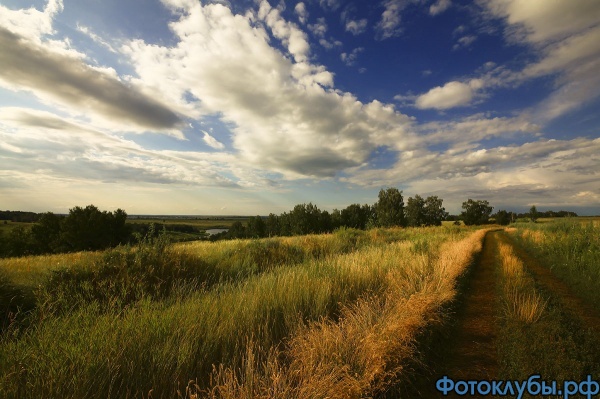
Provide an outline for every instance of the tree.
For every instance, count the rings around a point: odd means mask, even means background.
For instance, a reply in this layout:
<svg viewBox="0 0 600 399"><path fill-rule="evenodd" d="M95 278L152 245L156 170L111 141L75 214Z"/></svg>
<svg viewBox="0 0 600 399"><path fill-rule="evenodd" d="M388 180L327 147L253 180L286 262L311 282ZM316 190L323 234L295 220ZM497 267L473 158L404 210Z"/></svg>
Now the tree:
<svg viewBox="0 0 600 399"><path fill-rule="evenodd" d="M51 212L48 212L41 215L38 221L31 229L31 235L33 250L36 253L42 254L44 253L59 252L61 245L60 237L61 229L61 217Z"/></svg>
<svg viewBox="0 0 600 399"><path fill-rule="evenodd" d="M447 219L448 213L442 205L444 200L435 196L429 196L425 201L425 225L430 226L441 226L443 220Z"/></svg>
<svg viewBox="0 0 600 399"><path fill-rule="evenodd" d="M400 226L406 226L406 221L404 215L404 204L402 192L395 188L389 188L385 190L381 189L378 196L378 201L375 205L375 211L378 225L383 227Z"/></svg>
<svg viewBox="0 0 600 399"><path fill-rule="evenodd" d="M407 203L405 209L405 214L407 225L413 227L418 227L422 226L426 224L426 218L425 201L420 195L415 195L414 199L413 197L408 198Z"/></svg>
<svg viewBox="0 0 600 399"><path fill-rule="evenodd" d="M260 216L255 216L257 217L252 217L248 220L246 228L246 236L250 238L261 238L266 236L266 225L264 221Z"/></svg>
<svg viewBox="0 0 600 399"><path fill-rule="evenodd" d="M352 204L346 208L341 211L341 225L348 227L359 229L365 229L371 212L371 208L369 205L365 204L361 206L360 204Z"/></svg>
<svg viewBox="0 0 600 399"><path fill-rule="evenodd" d="M235 221L230 227L228 231L228 236L231 238L245 238L246 236L246 230L242 223L239 221Z"/></svg>
<svg viewBox="0 0 600 399"><path fill-rule="evenodd" d="M511 221L511 217L510 213L505 210L499 210L494 216L496 224L503 225L508 225Z"/></svg>
<svg viewBox="0 0 600 399"><path fill-rule="evenodd" d="M529 215L531 222L535 223L537 221L538 217L538 213L537 209L535 205L534 205L530 208Z"/></svg>
<svg viewBox="0 0 600 399"><path fill-rule="evenodd" d="M265 223L266 234L270 237L277 236L281 235L280 223L279 222L279 217L272 213L270 213Z"/></svg>
<svg viewBox="0 0 600 399"><path fill-rule="evenodd" d="M489 202L486 200L477 200L467 199L469 200L463 203L461 208L465 210L461 214L461 215L465 225L478 225L487 223L491 214L493 207L489 206Z"/></svg>

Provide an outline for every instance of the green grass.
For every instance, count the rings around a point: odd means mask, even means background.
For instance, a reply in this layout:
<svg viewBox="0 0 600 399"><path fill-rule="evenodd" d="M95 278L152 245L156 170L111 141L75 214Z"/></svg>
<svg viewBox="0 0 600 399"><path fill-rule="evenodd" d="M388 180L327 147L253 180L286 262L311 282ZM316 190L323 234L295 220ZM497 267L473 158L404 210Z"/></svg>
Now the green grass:
<svg viewBox="0 0 600 399"><path fill-rule="evenodd" d="M534 255L538 258L558 277L570 286L573 291L577 292L591 304L596 307L600 306L600 220L594 218L588 219L573 218L566 220L556 220L551 223L541 224L530 224L526 226L520 226L515 238Z"/></svg>
<svg viewBox="0 0 600 399"><path fill-rule="evenodd" d="M588 374L597 375L600 371L600 352L596 349L600 343L599 337L591 330L587 330L580 320L568 311L554 293L542 289L504 238L500 243L500 258L498 294L500 299L498 339L500 374L500 379L524 380L533 374L538 374L546 381L582 380Z"/></svg>
<svg viewBox="0 0 600 399"><path fill-rule="evenodd" d="M432 265L437 262L439 249L444 242L460 240L473 230L453 226L449 228L342 230L335 234L256 240L238 240L214 243L200 242L169 245L151 241L133 248L119 248L104 252L58 255L54 257L7 259L0 263L6 285L1 291L29 288L36 306L29 314L6 328L0 341L0 398L75 398L140 397L153 388L153 397L171 397L192 378L207 388L213 366L243 370L244 360L249 348L262 348L255 356L258 362L268 361L269 354L282 348L300 331L322 321L335 326L351 307L368 298L385 298L389 292L403 299L416 290L429 290L442 285L425 282L435 271ZM385 314L385 320L403 314L395 311ZM440 270L451 268L452 260Z"/></svg>

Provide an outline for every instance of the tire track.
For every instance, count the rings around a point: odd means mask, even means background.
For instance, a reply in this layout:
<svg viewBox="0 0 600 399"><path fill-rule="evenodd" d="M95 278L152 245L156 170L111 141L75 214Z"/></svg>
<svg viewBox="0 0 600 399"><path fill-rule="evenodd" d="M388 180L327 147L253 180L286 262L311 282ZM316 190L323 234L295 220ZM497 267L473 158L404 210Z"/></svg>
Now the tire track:
<svg viewBox="0 0 600 399"><path fill-rule="evenodd" d="M498 299L496 290L497 278L495 271L497 262L498 247L497 238L498 232L493 231L486 234L481 255L470 276L463 299L463 308L459 315L460 317L455 337L448 362L443 372L454 380L490 380L497 378L498 366L498 361L496 341L496 312Z"/></svg>

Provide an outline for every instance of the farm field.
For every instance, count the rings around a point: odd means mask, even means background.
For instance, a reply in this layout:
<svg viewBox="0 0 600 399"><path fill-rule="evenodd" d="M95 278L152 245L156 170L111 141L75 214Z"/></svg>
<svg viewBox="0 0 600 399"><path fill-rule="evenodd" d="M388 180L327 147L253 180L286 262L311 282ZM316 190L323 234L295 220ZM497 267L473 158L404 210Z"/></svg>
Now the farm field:
<svg viewBox="0 0 600 399"><path fill-rule="evenodd" d="M600 261L600 226L592 220L520 223L513 227L487 226L480 228L459 226L361 230L343 229L332 234L249 240L168 244L159 238L143 242L138 246L100 252L4 259L0 261L2 336L0 343L0 397L5 398L178 398L284 398L441 397L435 382L444 375L456 380L526 379L536 373L544 380L580 380L600 373L600 317L598 313Z"/></svg>

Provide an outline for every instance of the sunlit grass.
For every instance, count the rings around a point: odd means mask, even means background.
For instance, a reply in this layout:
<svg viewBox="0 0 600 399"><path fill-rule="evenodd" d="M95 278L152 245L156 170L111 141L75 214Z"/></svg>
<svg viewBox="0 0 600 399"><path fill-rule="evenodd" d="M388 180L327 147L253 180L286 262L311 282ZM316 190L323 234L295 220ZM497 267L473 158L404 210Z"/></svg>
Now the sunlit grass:
<svg viewBox="0 0 600 399"><path fill-rule="evenodd" d="M470 236L472 229L453 226L447 228L344 230L335 234L267 239L177 244L158 251L155 247L121 248L100 253L57 255L56 264L44 264L41 256L30 259L30 277L41 280L43 285L53 281L40 278L50 273L60 279L36 293L40 302L20 328L10 330L2 338L0 349L0 398L46 397L71 398L141 397L153 389L153 397L169 397L184 391L190 378L217 397L254 397L262 390L280 388L286 397L324 397L335 392L367 392L382 389L401 373L404 363L412 357L417 334L440 318L440 308L454 297L455 281L481 248L482 231ZM2 269L13 268L20 284L27 284L27 269L8 259Z"/></svg>

